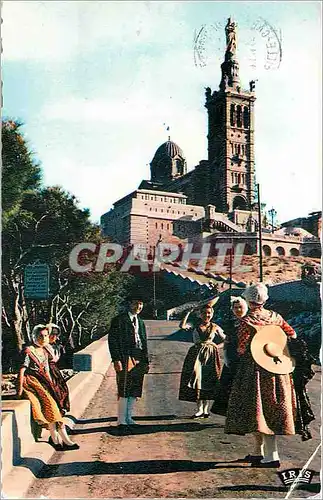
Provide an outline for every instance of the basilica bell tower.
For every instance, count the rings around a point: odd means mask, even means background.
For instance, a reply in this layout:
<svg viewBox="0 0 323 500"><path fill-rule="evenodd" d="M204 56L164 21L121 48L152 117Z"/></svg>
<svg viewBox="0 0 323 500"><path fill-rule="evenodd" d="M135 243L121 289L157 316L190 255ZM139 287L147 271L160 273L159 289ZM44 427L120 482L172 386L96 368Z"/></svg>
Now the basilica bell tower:
<svg viewBox="0 0 323 500"><path fill-rule="evenodd" d="M216 206L216 211L226 213L230 212L235 209L250 210L255 196L254 136L254 123L255 81L250 81L248 90L242 90L239 77L239 64L236 57L237 41L237 24L229 17L225 28L226 40L225 59L221 66L222 77L218 91L212 92L210 88L206 88L206 106L208 113L208 137L209 189L207 195L208 203Z"/></svg>

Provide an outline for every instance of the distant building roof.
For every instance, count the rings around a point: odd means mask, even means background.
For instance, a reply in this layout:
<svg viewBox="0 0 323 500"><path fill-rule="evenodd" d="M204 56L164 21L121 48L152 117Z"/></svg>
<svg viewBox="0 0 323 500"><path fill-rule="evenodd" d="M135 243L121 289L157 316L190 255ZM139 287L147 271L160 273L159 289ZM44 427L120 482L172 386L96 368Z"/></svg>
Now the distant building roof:
<svg viewBox="0 0 323 500"><path fill-rule="evenodd" d="M286 236L290 235L304 237L311 237L314 235L301 227L295 227L289 226L287 227L282 227L281 229L274 231L274 235L286 235Z"/></svg>

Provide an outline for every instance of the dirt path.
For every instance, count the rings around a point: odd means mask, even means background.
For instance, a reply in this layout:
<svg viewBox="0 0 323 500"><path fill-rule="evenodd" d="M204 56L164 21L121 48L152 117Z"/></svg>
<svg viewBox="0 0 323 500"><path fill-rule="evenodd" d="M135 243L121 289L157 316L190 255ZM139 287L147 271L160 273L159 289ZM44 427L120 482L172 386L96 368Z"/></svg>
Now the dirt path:
<svg viewBox="0 0 323 500"><path fill-rule="evenodd" d="M248 437L228 436L223 433L224 417L213 416L207 420L193 421L188 418L194 411L194 405L178 401L179 376L184 357L190 345L182 335L176 334L165 339L164 330L155 328L149 340L149 347L152 354L152 370L146 378L144 396L137 404L135 413L137 421L141 424L132 435L120 437L116 432L116 399L114 374L111 369L107 374L102 385L73 432L73 439L81 445L80 450L56 453L29 491L27 497L68 498L157 498L168 497L195 498L199 497L218 498L284 498L286 491L282 485L275 469L258 470L236 460L246 455L250 450L252 439ZM292 467L302 467L319 443L319 420L312 425L313 439L303 443L299 436L280 437L282 470ZM320 373L309 383L309 389L316 413L319 416ZM299 491L290 498L308 497L319 491L313 483L311 491ZM318 455L309 468L320 471L320 461ZM315 477L312 482L318 484L319 478Z"/></svg>

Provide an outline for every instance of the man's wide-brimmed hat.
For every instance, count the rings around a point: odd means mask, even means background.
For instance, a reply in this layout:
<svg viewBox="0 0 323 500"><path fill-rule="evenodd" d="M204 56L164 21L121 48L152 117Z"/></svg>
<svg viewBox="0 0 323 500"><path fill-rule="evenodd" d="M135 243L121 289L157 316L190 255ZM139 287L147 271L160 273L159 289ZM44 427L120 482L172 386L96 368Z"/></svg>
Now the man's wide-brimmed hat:
<svg viewBox="0 0 323 500"><path fill-rule="evenodd" d="M295 369L295 360L290 355L287 342L287 337L283 330L278 325L267 325L258 329L251 342L251 353L256 363L269 372L275 374L289 374Z"/></svg>
<svg viewBox="0 0 323 500"><path fill-rule="evenodd" d="M140 291L138 292L134 291L134 292L129 293L127 297L126 298L126 302L130 303L135 302L144 302L144 299L143 295Z"/></svg>

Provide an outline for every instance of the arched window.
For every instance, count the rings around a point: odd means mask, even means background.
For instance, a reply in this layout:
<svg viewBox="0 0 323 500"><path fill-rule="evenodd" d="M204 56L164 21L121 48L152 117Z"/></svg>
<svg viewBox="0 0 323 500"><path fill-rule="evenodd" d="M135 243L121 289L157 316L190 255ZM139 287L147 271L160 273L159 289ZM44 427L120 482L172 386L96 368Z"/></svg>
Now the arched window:
<svg viewBox="0 0 323 500"><path fill-rule="evenodd" d="M241 175L239 172L238 177L238 184L241 184Z"/></svg>
<svg viewBox="0 0 323 500"><path fill-rule="evenodd" d="M235 125L235 105L233 104L231 104L230 109L230 125L233 126Z"/></svg>
<svg viewBox="0 0 323 500"><path fill-rule="evenodd" d="M263 248L263 254L266 256L271 256L271 249L269 245L264 245Z"/></svg>
<svg viewBox="0 0 323 500"><path fill-rule="evenodd" d="M155 226L156 230L158 227L158 223L156 221Z"/></svg>
<svg viewBox="0 0 323 500"><path fill-rule="evenodd" d="M161 228L162 230L164 226L162 222L161 224Z"/></svg>
<svg viewBox="0 0 323 500"><path fill-rule="evenodd" d="M299 250L296 248L291 248L290 251L290 255L293 256L299 256Z"/></svg>
<svg viewBox="0 0 323 500"><path fill-rule="evenodd" d="M247 255L252 255L253 253L251 245L247 243L245 246L244 250L244 254Z"/></svg>
<svg viewBox="0 0 323 500"><path fill-rule="evenodd" d="M285 249L283 247L279 246L276 249L277 255L282 256L286 255L285 254Z"/></svg>
<svg viewBox="0 0 323 500"><path fill-rule="evenodd" d="M240 105L238 105L237 108L237 127L241 128L242 126L242 109Z"/></svg>
<svg viewBox="0 0 323 500"><path fill-rule="evenodd" d="M240 196L236 196L233 201L233 210L235 209L246 210L247 208L247 203L244 197Z"/></svg>
<svg viewBox="0 0 323 500"><path fill-rule="evenodd" d="M239 143L237 150L238 150L238 155L240 155L241 151L241 147Z"/></svg>
<svg viewBox="0 0 323 500"><path fill-rule="evenodd" d="M249 128L249 111L247 107L244 107L243 114L244 129L245 128Z"/></svg>

